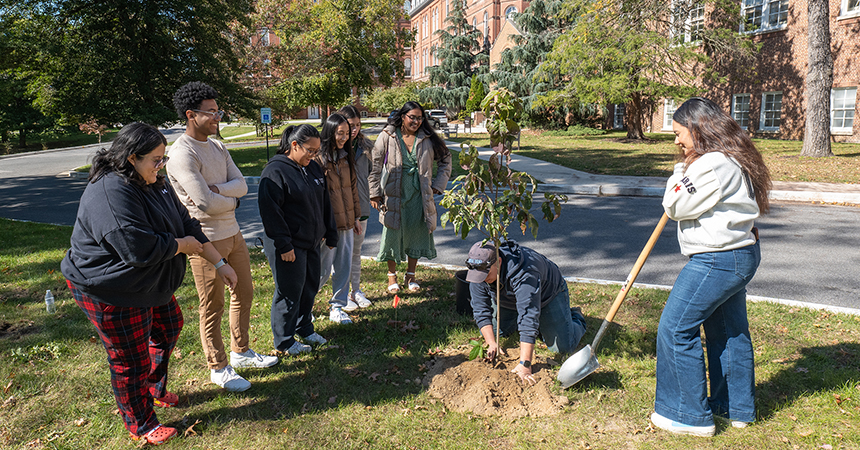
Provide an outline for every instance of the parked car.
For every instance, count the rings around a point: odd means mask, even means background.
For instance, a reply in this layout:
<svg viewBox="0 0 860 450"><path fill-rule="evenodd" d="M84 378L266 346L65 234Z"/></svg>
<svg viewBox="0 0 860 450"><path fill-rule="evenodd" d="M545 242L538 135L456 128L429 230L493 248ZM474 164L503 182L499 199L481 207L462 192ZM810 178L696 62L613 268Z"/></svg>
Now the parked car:
<svg viewBox="0 0 860 450"><path fill-rule="evenodd" d="M438 109L425 111L426 119L433 128L439 130L448 128L448 122L446 114L444 110Z"/></svg>

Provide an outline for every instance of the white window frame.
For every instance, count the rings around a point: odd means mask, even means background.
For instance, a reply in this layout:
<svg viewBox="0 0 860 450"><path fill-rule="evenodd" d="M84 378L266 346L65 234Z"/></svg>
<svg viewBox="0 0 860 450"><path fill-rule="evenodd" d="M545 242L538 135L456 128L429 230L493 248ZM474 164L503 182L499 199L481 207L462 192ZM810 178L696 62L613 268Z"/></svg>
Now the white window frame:
<svg viewBox="0 0 860 450"><path fill-rule="evenodd" d="M411 79L412 73L412 62L411 58L408 58L404 60L404 76L406 77L410 77Z"/></svg>
<svg viewBox="0 0 860 450"><path fill-rule="evenodd" d="M837 18L844 18L855 17L860 16L860 0L841 0L840 10L840 14Z"/></svg>
<svg viewBox="0 0 860 450"><path fill-rule="evenodd" d="M260 30L260 44L265 47L267 47L271 45L270 36L270 30L266 27L265 27Z"/></svg>
<svg viewBox="0 0 860 450"><path fill-rule="evenodd" d="M516 6L509 6L505 11L505 18L509 20L513 20L513 15L518 13Z"/></svg>
<svg viewBox="0 0 860 450"><path fill-rule="evenodd" d="M762 93L760 115L759 130L766 132L778 132L780 128L781 122L782 105L783 101L783 95L782 91L774 91L772 92L766 92ZM779 110L768 109L768 96L775 96L779 94L779 102L780 106ZM775 112L779 113L776 120L778 121L777 126L767 125L768 120L774 120L767 115ZM771 103L775 103L772 100Z"/></svg>
<svg viewBox="0 0 860 450"><path fill-rule="evenodd" d="M664 99L663 118L663 131L669 131L673 130L672 125L673 120L672 117L677 107L675 103L674 99Z"/></svg>
<svg viewBox="0 0 860 450"><path fill-rule="evenodd" d="M672 36L676 39L676 44L693 43L701 42L701 31L704 30L705 20L705 4L701 2L694 2L684 1L682 2L673 2L672 26L671 31ZM685 8L675 12L674 8Z"/></svg>
<svg viewBox="0 0 860 450"><path fill-rule="evenodd" d="M742 0L741 11L741 17L740 32L755 34L784 29L787 27L788 17L788 8L789 0ZM746 24L749 13L761 8L761 23L760 27L750 30L746 30ZM780 24L779 17L780 13L785 15L785 21ZM770 21L771 15L776 15L777 19L774 23ZM771 10L775 7L780 9L775 12Z"/></svg>
<svg viewBox="0 0 860 450"><path fill-rule="evenodd" d="M747 93L740 94L734 94L732 98L732 106L731 113L732 117L742 129L746 130L749 128L751 103L751 95ZM738 109L738 100L745 98L746 102L741 102L741 104L745 104L746 110ZM746 115L746 125L742 123L743 117L738 116L744 114Z"/></svg>
<svg viewBox="0 0 860 450"><path fill-rule="evenodd" d="M830 111L831 123L831 134L853 134L854 119L857 117L855 113L857 105L857 86L834 88L831 91L831 107ZM840 108L836 109L836 101L840 95L847 101L845 105ZM836 115L841 115L841 126L838 127L834 126L837 119ZM846 116L850 116L851 125L845 127Z"/></svg>
<svg viewBox="0 0 860 450"><path fill-rule="evenodd" d="M483 25L484 31L484 37L488 36L489 32L489 22L488 17L489 19L488 12L484 10L483 20L484 18L484 27Z"/></svg>

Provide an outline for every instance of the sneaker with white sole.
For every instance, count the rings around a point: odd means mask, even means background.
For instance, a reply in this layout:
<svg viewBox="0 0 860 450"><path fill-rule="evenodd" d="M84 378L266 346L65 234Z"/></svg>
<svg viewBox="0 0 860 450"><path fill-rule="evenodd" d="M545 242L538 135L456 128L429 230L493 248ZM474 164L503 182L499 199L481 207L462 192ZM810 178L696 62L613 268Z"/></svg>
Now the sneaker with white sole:
<svg viewBox="0 0 860 450"><path fill-rule="evenodd" d="M351 324L353 323L350 317L340 308L335 307L331 309L329 319L333 322L343 325L347 324Z"/></svg>
<svg viewBox="0 0 860 450"><path fill-rule="evenodd" d="M273 366L279 362L277 356L261 355L249 348L246 352L242 353L230 352L230 365L236 368L265 368Z"/></svg>
<svg viewBox="0 0 860 450"><path fill-rule="evenodd" d="M344 311L350 312L355 311L360 306L350 298L347 303L342 309Z"/></svg>
<svg viewBox="0 0 860 450"><path fill-rule="evenodd" d="M212 369L210 376L211 381L219 386L224 388L229 391L234 392L241 392L251 388L251 383L236 373L232 366L228 365L223 368L218 370Z"/></svg>
<svg viewBox="0 0 860 450"><path fill-rule="evenodd" d="M723 416L718 415L714 415L715 418L724 423L734 428L746 428L749 424L749 422L738 421L736 420L732 420Z"/></svg>
<svg viewBox="0 0 860 450"><path fill-rule="evenodd" d="M693 426L680 423L667 418L655 412L653 412L650 417L651 422L654 426L673 433L680 434L685 434L703 437L710 437L715 435L715 425L705 426Z"/></svg>
<svg viewBox="0 0 860 450"><path fill-rule="evenodd" d="M311 346L301 343L295 340L293 345L284 352L291 355L298 355L302 353L307 353L312 350Z"/></svg>
<svg viewBox="0 0 860 450"><path fill-rule="evenodd" d="M315 332L310 335L305 337L299 337L303 342L310 345L315 345L319 346L327 343L327 340L316 332Z"/></svg>
<svg viewBox="0 0 860 450"><path fill-rule="evenodd" d="M362 291L357 291L350 294L353 301L361 308L366 308L372 305L371 301L370 301Z"/></svg>

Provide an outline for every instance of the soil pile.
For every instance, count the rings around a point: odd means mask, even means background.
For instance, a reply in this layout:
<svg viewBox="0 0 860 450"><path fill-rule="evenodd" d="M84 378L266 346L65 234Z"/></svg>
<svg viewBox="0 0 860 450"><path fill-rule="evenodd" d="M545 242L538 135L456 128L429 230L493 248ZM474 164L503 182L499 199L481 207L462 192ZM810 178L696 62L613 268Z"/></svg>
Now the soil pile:
<svg viewBox="0 0 860 450"><path fill-rule="evenodd" d="M499 416L503 418L516 418L528 416L543 416L559 414L568 401L567 397L553 394L556 371L551 369L545 358L536 357L532 369L536 384L528 387L511 371L519 362L519 349L507 349L507 355L498 356L495 366L481 360L468 360L469 345L464 348L447 349L435 354L426 364L428 371L423 381L430 395L443 401L447 408L455 411L485 416Z"/></svg>

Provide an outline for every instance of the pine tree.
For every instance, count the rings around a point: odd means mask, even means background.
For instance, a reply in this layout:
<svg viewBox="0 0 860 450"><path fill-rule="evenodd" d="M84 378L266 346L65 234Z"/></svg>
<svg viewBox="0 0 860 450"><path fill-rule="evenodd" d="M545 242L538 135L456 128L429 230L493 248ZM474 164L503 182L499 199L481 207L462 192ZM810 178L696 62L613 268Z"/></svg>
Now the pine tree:
<svg viewBox="0 0 860 450"><path fill-rule="evenodd" d="M473 75L471 81L471 86L468 99L464 111L466 114L470 114L481 109L481 103L486 95L486 90L483 82L479 79L478 75Z"/></svg>
<svg viewBox="0 0 860 450"><path fill-rule="evenodd" d="M540 65L552 49L555 40L571 24L566 14L561 14L563 0L534 0L523 12L514 16L513 23L522 34L511 37L516 46L502 51L500 62L494 66L490 75L491 81L495 82L498 88L505 88L515 93L523 103L529 122L542 122L553 121L565 123L568 107L554 107L546 108L533 105L536 95L544 94L550 89L560 87L560 80L547 77L536 77Z"/></svg>
<svg viewBox="0 0 860 450"><path fill-rule="evenodd" d="M481 42L481 32L469 24L465 16L464 3L456 0L446 21L448 25L445 29L437 31L442 41L441 46L435 51L442 64L428 68L431 87L422 91L422 98L428 98L437 105L447 109L449 115L457 115L465 107L470 90L472 76L477 74L483 82L483 75L487 72L488 56L482 49Z"/></svg>

